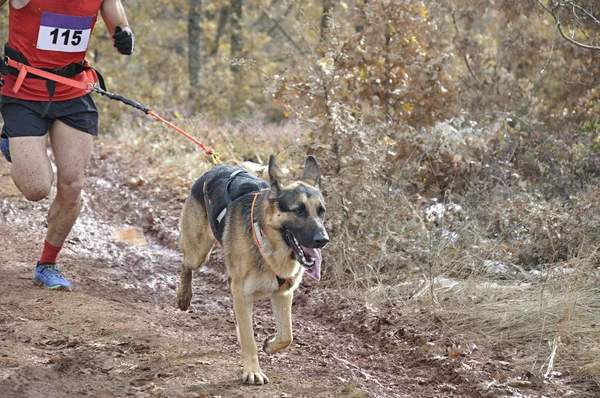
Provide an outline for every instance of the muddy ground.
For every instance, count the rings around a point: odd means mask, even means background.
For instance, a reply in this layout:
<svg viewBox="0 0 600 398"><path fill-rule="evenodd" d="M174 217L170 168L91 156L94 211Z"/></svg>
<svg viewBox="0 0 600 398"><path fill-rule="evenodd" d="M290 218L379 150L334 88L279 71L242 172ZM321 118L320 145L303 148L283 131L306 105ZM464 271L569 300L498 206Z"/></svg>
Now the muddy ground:
<svg viewBox="0 0 600 398"><path fill-rule="evenodd" d="M45 218L50 202L30 203L23 199L10 180L8 163L0 161L0 397L120 397L124 396L199 397L489 397L559 396L564 392L537 382L514 366L509 355L483 350L451 349L452 337L422 330L411 319L411 314L388 308L370 308L342 293L305 280L294 298L294 343L290 348L271 357L261 352L260 361L271 382L264 386L248 386L240 383L241 367L231 302L220 252L216 252L210 263L195 274L192 308L184 313L174 306L181 256L177 248L177 224L182 202L167 186L141 180L104 144L97 145L86 184L83 211L60 256L61 268L75 287L72 293L44 291L31 283L33 266L38 259L45 232ZM255 307L255 333L259 344L275 330L268 302Z"/></svg>

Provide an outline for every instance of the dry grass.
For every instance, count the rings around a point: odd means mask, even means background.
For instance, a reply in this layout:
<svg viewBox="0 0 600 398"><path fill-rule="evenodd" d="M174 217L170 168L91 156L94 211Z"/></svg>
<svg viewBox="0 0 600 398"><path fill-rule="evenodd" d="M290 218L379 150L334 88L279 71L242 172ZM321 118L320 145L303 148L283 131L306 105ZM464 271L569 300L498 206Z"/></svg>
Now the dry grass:
<svg viewBox="0 0 600 398"><path fill-rule="evenodd" d="M568 217L563 217L565 224L554 226L560 230L570 230L573 235L588 236L587 240L579 240L579 245L566 260L537 264L525 267L511 251L519 245L503 237L492 239L484 236L485 231L475 224L468 213L461 218L444 220L436 224L425 224L423 238L428 245L417 254L419 259L410 266L406 262L403 273L406 279L381 296L403 304L404 309L419 309L426 314L423 321L439 329L447 331L479 346L503 351L522 368L545 380L574 380L582 391L595 391L600 385L600 283L600 261L593 230L585 230L592 225L580 224ZM571 208L562 208L564 213L570 214L581 210L581 200L575 199ZM555 257L556 241L546 247L547 257ZM553 206L544 203L542 211L551 219L554 215L549 209ZM487 205L490 211L500 204L491 202ZM529 238L536 234L543 236L538 230L531 230ZM532 239L527 243L533 246L542 244ZM586 192L581 192L583 202L588 197ZM545 223L541 222L539 227L543 232Z"/></svg>
<svg viewBox="0 0 600 398"><path fill-rule="evenodd" d="M447 239L448 234L438 232L445 227L438 225L428 231L440 239L431 238L427 253L421 253L420 260L412 262L400 261L397 270L402 279L397 283L364 282L373 270L364 273L362 277L350 283L354 288L371 286L371 290L362 289L370 300L392 302L400 311L416 314L423 326L451 333L463 346L473 343L485 351L496 350L515 361L519 368L530 372L543 380L568 381L583 394L596 391L600 385L600 283L599 255L595 247L585 248L569 260L539 265L537 269L527 271L510 261L490 263L484 259L494 254L481 240L469 235L469 229L455 229L461 238L453 243Z"/></svg>
<svg viewBox="0 0 600 398"><path fill-rule="evenodd" d="M549 265L540 277L509 281L504 283L490 282L490 278L474 278L450 284L448 280L437 281L431 291L435 294L436 304L433 309L448 327L488 347L515 349L514 357L533 373L542 377L552 376L552 370L573 372L578 378L600 386L599 361L600 334L598 330L600 319L600 290L598 283L597 254L593 254L563 263Z"/></svg>

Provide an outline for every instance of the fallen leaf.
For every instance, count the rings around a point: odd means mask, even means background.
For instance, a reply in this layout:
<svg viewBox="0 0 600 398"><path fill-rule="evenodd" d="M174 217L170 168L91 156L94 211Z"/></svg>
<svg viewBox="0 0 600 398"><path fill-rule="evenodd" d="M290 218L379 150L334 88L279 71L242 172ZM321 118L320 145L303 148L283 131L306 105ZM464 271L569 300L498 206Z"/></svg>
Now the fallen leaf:
<svg viewBox="0 0 600 398"><path fill-rule="evenodd" d="M121 229L114 231L113 235L113 239L132 244L138 246L147 246L148 244L146 238L140 230L136 228L124 228L126 229Z"/></svg>

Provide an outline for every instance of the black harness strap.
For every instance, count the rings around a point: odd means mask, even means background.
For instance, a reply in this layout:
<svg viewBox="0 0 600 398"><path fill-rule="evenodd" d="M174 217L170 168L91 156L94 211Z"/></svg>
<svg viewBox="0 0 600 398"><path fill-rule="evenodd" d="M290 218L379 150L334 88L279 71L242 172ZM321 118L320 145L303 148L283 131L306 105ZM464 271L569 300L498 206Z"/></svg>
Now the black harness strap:
<svg viewBox="0 0 600 398"><path fill-rule="evenodd" d="M222 182L223 185L216 184L209 188L208 183L204 188L204 195L210 222L214 237L221 244L223 229L221 225L224 219L227 208L232 202L242 196L256 191L258 187L250 186L247 191L239 192L239 187L234 189L233 198L231 190L233 182L236 178L250 173L245 170L241 169L233 172L227 178L226 182ZM213 190L217 190L215 195Z"/></svg>
<svg viewBox="0 0 600 398"><path fill-rule="evenodd" d="M233 173L232 173L228 179L225 189L225 199L228 206L232 201L230 193L230 186L236 176L240 175L240 174L244 173L248 174L248 171L244 170L238 170Z"/></svg>
<svg viewBox="0 0 600 398"><path fill-rule="evenodd" d="M56 82L51 80L46 80L46 87L48 91L49 95L49 101L44 108L42 112L41 117L44 118L49 109L54 97L56 86Z"/></svg>

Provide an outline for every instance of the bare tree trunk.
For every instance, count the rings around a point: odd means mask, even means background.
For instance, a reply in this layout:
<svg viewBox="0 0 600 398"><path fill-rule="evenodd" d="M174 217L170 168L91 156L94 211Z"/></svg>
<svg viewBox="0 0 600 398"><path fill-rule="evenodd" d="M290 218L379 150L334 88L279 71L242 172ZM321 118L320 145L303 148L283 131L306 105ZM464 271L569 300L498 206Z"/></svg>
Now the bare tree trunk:
<svg viewBox="0 0 600 398"><path fill-rule="evenodd" d="M189 67L189 77L190 85L193 87L197 86L200 78L200 73L202 65L202 53L203 49L202 40L202 16L201 12L202 4L202 0L189 0L189 20L188 27Z"/></svg>
<svg viewBox="0 0 600 398"><path fill-rule="evenodd" d="M219 41L223 34L225 29L225 25L226 25L229 18L230 11L230 7L226 6L227 7L222 7L219 13L219 17L216 35L213 49L211 51L210 55L213 56L217 55L219 46Z"/></svg>
<svg viewBox="0 0 600 398"><path fill-rule="evenodd" d="M242 0L231 0L231 26L232 30L231 39L231 56L235 57L239 56L242 51L243 47L243 35L241 26L242 18Z"/></svg>

